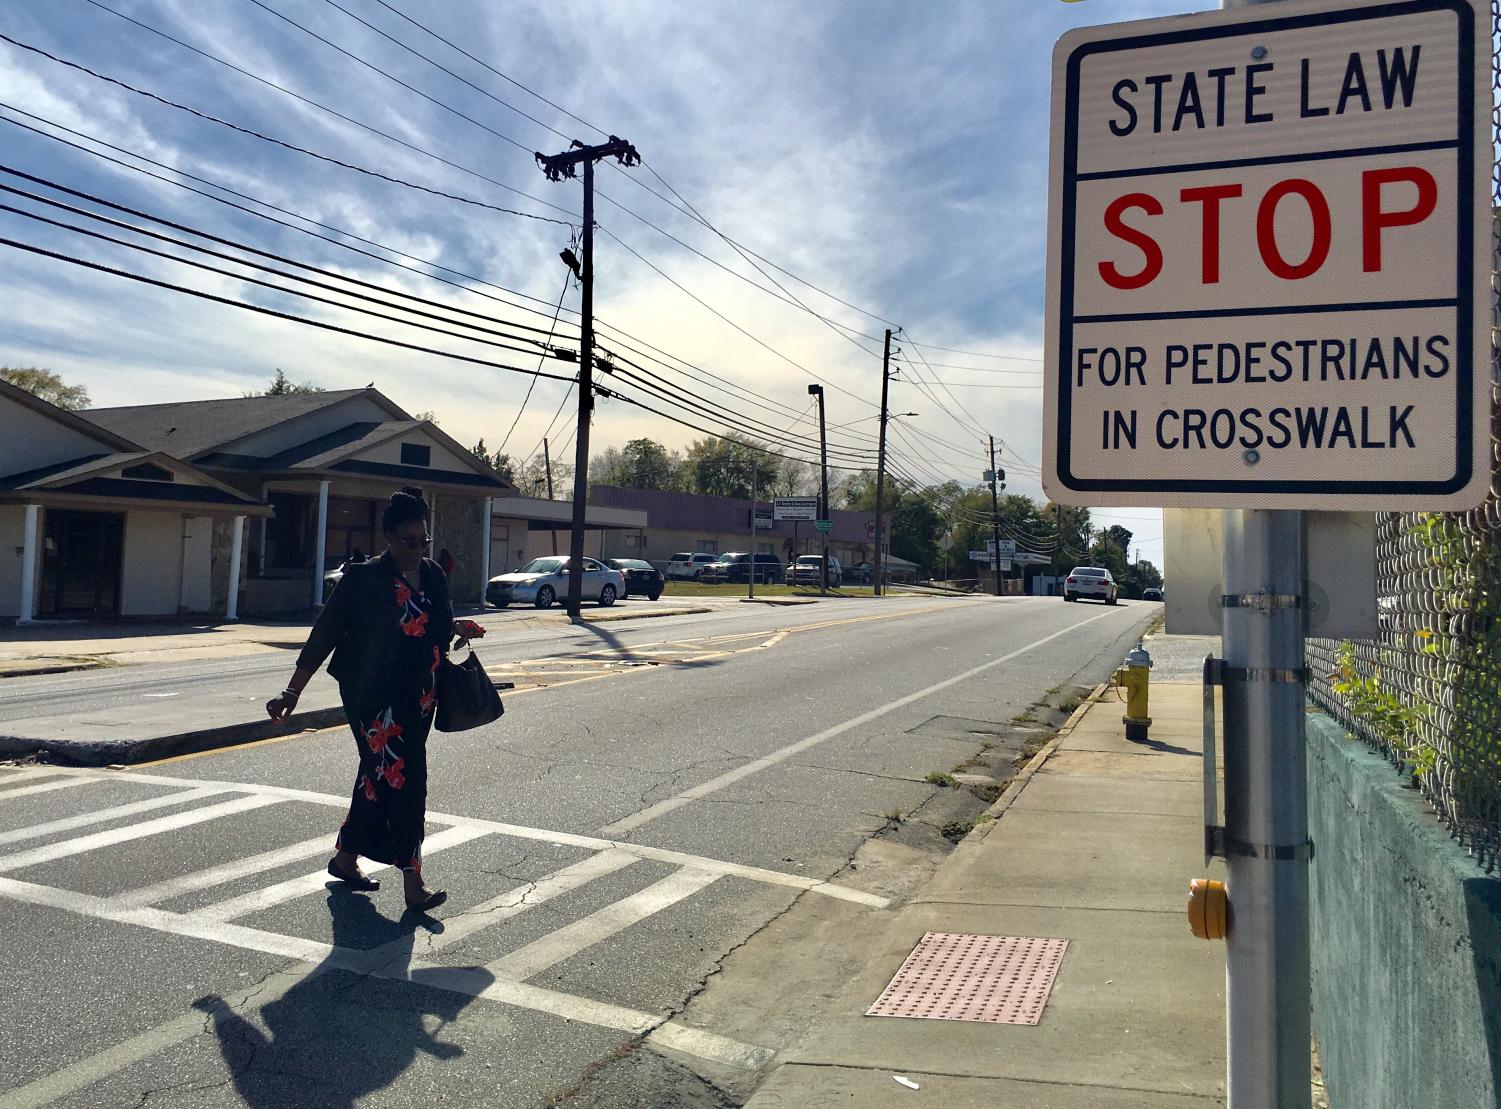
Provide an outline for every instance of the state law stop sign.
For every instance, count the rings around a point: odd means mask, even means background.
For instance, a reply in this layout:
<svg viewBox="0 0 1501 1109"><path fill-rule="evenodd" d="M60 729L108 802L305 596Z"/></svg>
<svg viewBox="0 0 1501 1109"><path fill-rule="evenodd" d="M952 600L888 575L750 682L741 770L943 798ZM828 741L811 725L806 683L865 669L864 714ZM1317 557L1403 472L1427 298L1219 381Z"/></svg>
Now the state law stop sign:
<svg viewBox="0 0 1501 1109"><path fill-rule="evenodd" d="M1466 0L1358 3L1320 0L1082 29L1063 36L1054 53L1046 360L1045 491L1058 503L1331 509L1460 509L1480 503L1489 482L1491 271L1490 10Z"/></svg>

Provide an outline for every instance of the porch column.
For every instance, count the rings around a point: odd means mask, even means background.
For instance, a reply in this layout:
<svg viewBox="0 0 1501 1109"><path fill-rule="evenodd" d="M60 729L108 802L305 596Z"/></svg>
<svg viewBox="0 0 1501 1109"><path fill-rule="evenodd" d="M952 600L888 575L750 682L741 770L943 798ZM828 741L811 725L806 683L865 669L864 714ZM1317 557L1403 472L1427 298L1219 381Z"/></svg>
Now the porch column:
<svg viewBox="0 0 1501 1109"><path fill-rule="evenodd" d="M323 604L323 593L327 539L326 535L330 481L324 480L319 483L317 522L316 526L315 559L313 589L313 604L316 608Z"/></svg>
<svg viewBox="0 0 1501 1109"><path fill-rule="evenodd" d="M35 611L35 587L37 575L39 505L27 504L25 509L20 589L19 626L34 623Z"/></svg>
<svg viewBox="0 0 1501 1109"><path fill-rule="evenodd" d="M488 584L491 574L491 550L492 544L494 499L486 497L483 502L483 516L481 526L482 541L481 562L480 603L484 607Z"/></svg>
<svg viewBox="0 0 1501 1109"><path fill-rule="evenodd" d="M238 594L240 586L243 539L246 516L236 516L233 522L231 554L230 558L226 618L228 622L238 620Z"/></svg>

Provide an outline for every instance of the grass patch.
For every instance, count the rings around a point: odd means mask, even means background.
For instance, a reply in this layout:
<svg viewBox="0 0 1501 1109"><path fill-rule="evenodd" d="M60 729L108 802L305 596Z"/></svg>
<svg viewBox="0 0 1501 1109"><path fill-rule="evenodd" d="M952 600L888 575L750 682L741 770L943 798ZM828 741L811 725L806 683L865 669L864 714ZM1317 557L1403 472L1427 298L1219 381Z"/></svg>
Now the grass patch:
<svg viewBox="0 0 1501 1109"><path fill-rule="evenodd" d="M1059 704L1059 710L1065 713L1072 714L1082 703L1081 697L1071 697Z"/></svg>
<svg viewBox="0 0 1501 1109"><path fill-rule="evenodd" d="M988 804L993 804L1001 795L1002 789L999 783L990 782L976 785L971 787L973 793L981 800Z"/></svg>
<svg viewBox="0 0 1501 1109"><path fill-rule="evenodd" d="M894 809L884 813L884 819L893 824L902 824L905 820L905 816L900 809Z"/></svg>
<svg viewBox="0 0 1501 1109"><path fill-rule="evenodd" d="M951 788L956 785L956 781L952 774L938 771L930 771L925 777L924 781L942 788Z"/></svg>
<svg viewBox="0 0 1501 1109"><path fill-rule="evenodd" d="M974 821L956 821L945 822L940 831L943 837L951 842L956 844L966 837L973 829Z"/></svg>

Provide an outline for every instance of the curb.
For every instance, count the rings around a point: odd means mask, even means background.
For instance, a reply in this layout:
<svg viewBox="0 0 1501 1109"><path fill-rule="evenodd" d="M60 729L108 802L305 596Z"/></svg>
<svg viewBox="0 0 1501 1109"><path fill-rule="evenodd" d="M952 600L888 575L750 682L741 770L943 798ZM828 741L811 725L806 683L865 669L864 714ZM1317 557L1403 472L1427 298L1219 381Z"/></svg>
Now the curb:
<svg viewBox="0 0 1501 1109"><path fill-rule="evenodd" d="M16 757L45 753L62 765L95 767L146 762L168 757L236 746L259 740L291 735L295 733L331 727L346 722L342 706L296 713L283 724L265 720L170 735L120 740L76 740L42 739L22 736L0 735L0 757Z"/></svg>
<svg viewBox="0 0 1501 1109"><path fill-rule="evenodd" d="M742 597L737 599L740 603L759 604L774 606L796 606L814 604L818 603L818 599L789 597L775 597L759 598Z"/></svg>
<svg viewBox="0 0 1501 1109"><path fill-rule="evenodd" d="M1109 681L1098 684L1075 710L1054 735L1028 762L1015 776L1002 794L985 812L972 831L956 846L953 856L969 848L976 849L982 844L1005 811L1009 809L1026 786L1078 725L1091 707L1101 702L1097 699L1110 687Z"/></svg>
<svg viewBox="0 0 1501 1109"><path fill-rule="evenodd" d="M34 667L0 666L0 679L52 675L104 668L110 664L94 660L60 663Z"/></svg>
<svg viewBox="0 0 1501 1109"><path fill-rule="evenodd" d="M701 607L592 615L581 614L580 620L585 623L597 623L616 622L637 619L651 619L685 615L713 613L713 609ZM563 622L568 622L566 615Z"/></svg>

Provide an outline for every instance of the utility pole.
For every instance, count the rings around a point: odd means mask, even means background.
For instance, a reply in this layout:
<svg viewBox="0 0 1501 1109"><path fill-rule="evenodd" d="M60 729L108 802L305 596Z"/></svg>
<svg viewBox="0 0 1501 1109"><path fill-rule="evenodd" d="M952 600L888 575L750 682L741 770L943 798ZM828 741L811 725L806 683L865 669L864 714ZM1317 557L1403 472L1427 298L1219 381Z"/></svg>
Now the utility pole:
<svg viewBox="0 0 1501 1109"><path fill-rule="evenodd" d="M809 384L807 393L817 397L819 414L821 465L821 520L827 522L832 522L829 505L826 420L823 386L816 384ZM828 585L829 531L819 528L822 538L821 595L827 595Z"/></svg>
<svg viewBox="0 0 1501 1109"><path fill-rule="evenodd" d="M535 154L536 161L548 179L555 182L576 177L580 163L583 168L583 221L579 274L581 289L581 323L574 486L570 542L567 611L572 621L580 619L587 501L590 428L594 399L592 372L594 363L592 302L593 297L594 169L596 161L611 156L624 166L640 164L639 154L630 143L613 135L604 143L588 147L575 141L570 149L557 155Z"/></svg>
<svg viewBox="0 0 1501 1109"><path fill-rule="evenodd" d="M549 501L554 500L554 490L548 438L544 437L543 444L547 494ZM551 529L551 537L552 555L557 555L557 538L556 529Z"/></svg>
<svg viewBox="0 0 1501 1109"><path fill-rule="evenodd" d="M883 595L884 545L883 515L884 511L884 485L887 438L887 425L890 418L888 408L892 332L889 328L885 330L879 427L878 468L876 482L876 525L873 592L878 596Z"/></svg>
<svg viewBox="0 0 1501 1109"><path fill-rule="evenodd" d="M1001 472L996 468L994 435L989 437L990 477L990 486L992 497L992 528L993 546L991 559L995 583L995 596L1002 596L1002 590L999 566L1000 552L1000 519L998 497L999 485L1002 479Z"/></svg>

